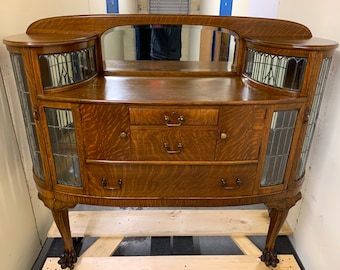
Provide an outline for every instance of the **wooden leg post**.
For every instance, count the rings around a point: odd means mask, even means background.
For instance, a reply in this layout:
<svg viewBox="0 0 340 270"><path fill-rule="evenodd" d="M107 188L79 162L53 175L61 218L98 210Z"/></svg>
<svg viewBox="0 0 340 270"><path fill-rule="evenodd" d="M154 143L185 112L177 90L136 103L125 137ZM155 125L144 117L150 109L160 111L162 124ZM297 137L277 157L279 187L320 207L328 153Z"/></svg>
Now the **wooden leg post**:
<svg viewBox="0 0 340 270"><path fill-rule="evenodd" d="M266 241L265 247L261 256L260 259L268 266L276 267L279 262L277 255L274 249L276 239L280 231L280 230L286 219L290 208L295 205L295 204L301 197L301 193L298 193L295 197L290 200L284 201L275 202L267 204L270 210L270 223Z"/></svg>
<svg viewBox="0 0 340 270"><path fill-rule="evenodd" d="M53 217L56 224L62 237L64 245L64 254L62 254L60 259L58 262L61 266L62 269L68 268L73 269L74 263L78 262L77 261L77 256L75 251L73 245L69 223L68 208L59 210L52 209L52 211Z"/></svg>
<svg viewBox="0 0 340 270"><path fill-rule="evenodd" d="M275 241L282 226L288 214L289 209L282 210L280 209L272 208L271 211L271 219L267 237L265 247L261 256L261 261L263 261L267 266L271 266L276 267L277 263L279 263L279 260L275 251L274 250Z"/></svg>
<svg viewBox="0 0 340 270"><path fill-rule="evenodd" d="M39 192L38 194L39 199L42 200L46 207L48 207L51 211L56 225L60 233L63 240L64 246L64 254L62 254L58 262L62 269L68 268L73 269L74 265L77 260L77 256L75 251L73 245L70 228L69 221L68 209L77 206L73 203L66 203L62 201L57 200L53 197L53 193L51 196L45 196ZM50 195L47 192L46 195Z"/></svg>

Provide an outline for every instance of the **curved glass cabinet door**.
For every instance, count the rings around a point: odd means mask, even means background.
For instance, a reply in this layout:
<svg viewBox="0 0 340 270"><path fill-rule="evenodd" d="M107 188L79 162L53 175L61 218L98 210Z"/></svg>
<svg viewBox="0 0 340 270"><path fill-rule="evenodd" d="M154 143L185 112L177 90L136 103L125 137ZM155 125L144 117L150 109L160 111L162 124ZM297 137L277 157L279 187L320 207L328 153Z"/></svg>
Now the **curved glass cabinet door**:
<svg viewBox="0 0 340 270"><path fill-rule="evenodd" d="M75 129L72 111L68 109L45 108L46 115L49 134L57 182L59 184L70 186L81 187L82 183L80 172L78 152Z"/></svg>
<svg viewBox="0 0 340 270"><path fill-rule="evenodd" d="M34 115L32 110L32 106L30 97L30 93L28 88L26 76L23 59L21 54L10 53L14 73L16 80L17 88L23 116L25 125L26 135L28 139L30 152L32 160L34 173L39 179L44 180L45 179L38 140L37 138L36 127L34 120Z"/></svg>

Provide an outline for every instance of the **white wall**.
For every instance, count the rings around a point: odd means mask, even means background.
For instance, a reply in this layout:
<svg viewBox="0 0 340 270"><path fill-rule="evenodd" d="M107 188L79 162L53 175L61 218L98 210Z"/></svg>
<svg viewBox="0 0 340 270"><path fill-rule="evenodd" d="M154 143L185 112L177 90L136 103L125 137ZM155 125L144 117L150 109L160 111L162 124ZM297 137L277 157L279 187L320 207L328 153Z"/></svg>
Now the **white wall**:
<svg viewBox="0 0 340 270"><path fill-rule="evenodd" d="M138 8L137 1L135 0L118 0L118 6L120 15L121 14L131 14L138 13Z"/></svg>
<svg viewBox="0 0 340 270"><path fill-rule="evenodd" d="M25 180L25 173L23 169L19 153L18 145L15 136L14 130L4 87L1 76L0 77L0 121L1 125L0 132L0 147L1 151L0 160L0 213L1 217L0 228L0 261L4 263L5 269L25 269L20 266L31 265L31 260L25 253L36 255L39 251L40 247L40 242L34 218L32 206L30 202L30 197Z"/></svg>
<svg viewBox="0 0 340 270"><path fill-rule="evenodd" d="M302 201L295 210L300 208L300 212L293 211L290 216L289 221L296 224L292 240L297 251L306 269L310 270L331 269L339 269L340 261L340 232L339 228L340 218L338 207L340 203L340 183L339 179L340 157L340 143L339 139L340 129L340 71L339 67L340 53L338 48L333 64L329 81L329 87L324 97L320 115L307 167ZM340 22L339 17L340 3L336 0L313 1L307 0L287 0L280 1L278 17L282 19L290 19L307 25L311 30L314 36L340 41Z"/></svg>
<svg viewBox="0 0 340 270"><path fill-rule="evenodd" d="M209 0L201 0L200 5L200 14L203 15L219 15L220 9L220 0L215 1Z"/></svg>
<svg viewBox="0 0 340 270"><path fill-rule="evenodd" d="M278 8L279 0L250 0L249 11L249 12L248 16L255 17L272 18L276 18L277 16L277 12Z"/></svg>
<svg viewBox="0 0 340 270"><path fill-rule="evenodd" d="M37 199L37 193L32 176L31 163L17 92L8 53L4 45L0 42L0 63L1 71L4 81L4 85L0 82L0 148L1 152L0 159L0 244L0 268L8 270L25 270L31 268L41 248L41 244L45 240L47 231L52 221L50 211ZM62 0L58 1L44 0L38 0L26 1L22 0L12 1L0 0L1 11L0 20L0 40L6 36L25 32L28 25L38 19L51 16L74 14L106 13L106 0Z"/></svg>

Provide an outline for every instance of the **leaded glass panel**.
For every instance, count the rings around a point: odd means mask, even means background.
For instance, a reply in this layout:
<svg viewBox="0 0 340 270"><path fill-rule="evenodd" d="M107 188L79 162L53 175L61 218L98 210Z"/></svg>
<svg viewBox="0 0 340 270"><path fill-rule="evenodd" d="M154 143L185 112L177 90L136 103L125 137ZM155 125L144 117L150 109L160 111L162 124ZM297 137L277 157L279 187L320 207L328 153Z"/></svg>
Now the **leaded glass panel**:
<svg viewBox="0 0 340 270"><path fill-rule="evenodd" d="M332 58L328 57L323 59L323 61L319 75L317 84L314 96L312 107L311 109L303 146L299 160L296 173L296 180L302 177L304 173L307 160L311 145L312 139L314 134L316 123L320 109L322 98L324 91L326 85L327 77L331 63L331 59Z"/></svg>
<svg viewBox="0 0 340 270"><path fill-rule="evenodd" d="M263 52L248 48L247 49L245 75L254 80L261 83L279 88L296 91L301 91L303 80L305 70L307 62L307 58L294 57L288 56L276 55Z"/></svg>
<svg viewBox="0 0 340 270"><path fill-rule="evenodd" d="M61 53L51 54L47 54L39 55L39 63L42 81L44 89L49 89L69 85L83 81L90 78L96 74L95 47L93 46L91 47L76 51Z"/></svg>
<svg viewBox="0 0 340 270"><path fill-rule="evenodd" d="M82 187L82 182L80 173L78 153L75 130L72 111L68 109L45 108L46 115L54 163L56 172L57 182L59 184L71 186Z"/></svg>
<svg viewBox="0 0 340 270"><path fill-rule="evenodd" d="M25 125L26 135L28 140L31 157L33 165L33 170L36 176L41 180L45 180L42 162L40 149L38 143L36 131L36 125L35 125L31 102L27 82L23 60L22 55L18 54L11 53L10 55L14 73L16 83L23 116Z"/></svg>
<svg viewBox="0 0 340 270"><path fill-rule="evenodd" d="M270 186L275 185L282 184L284 180L284 174L285 172L294 132L296 120L298 114L298 110L285 110L281 111L275 111L273 114L269 137L268 141L266 154L264 167L262 176L261 181L261 186Z"/></svg>

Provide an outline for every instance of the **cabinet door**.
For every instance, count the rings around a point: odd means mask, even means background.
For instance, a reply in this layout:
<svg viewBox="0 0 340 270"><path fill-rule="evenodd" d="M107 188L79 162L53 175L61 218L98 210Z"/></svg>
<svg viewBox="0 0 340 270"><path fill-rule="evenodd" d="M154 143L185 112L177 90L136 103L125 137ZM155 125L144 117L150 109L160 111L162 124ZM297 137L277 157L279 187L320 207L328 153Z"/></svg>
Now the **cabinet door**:
<svg viewBox="0 0 340 270"><path fill-rule="evenodd" d="M261 141L263 130L264 122L266 115L266 110L265 106L254 106L244 105L242 106L224 106L220 108L219 123L219 137L217 141L216 156L216 160L257 160L258 158Z"/></svg>
<svg viewBox="0 0 340 270"><path fill-rule="evenodd" d="M81 106L81 123L84 140L84 145L87 159L112 160L130 160L130 147L129 124L129 119L128 106L118 105L87 104L86 104Z"/></svg>

